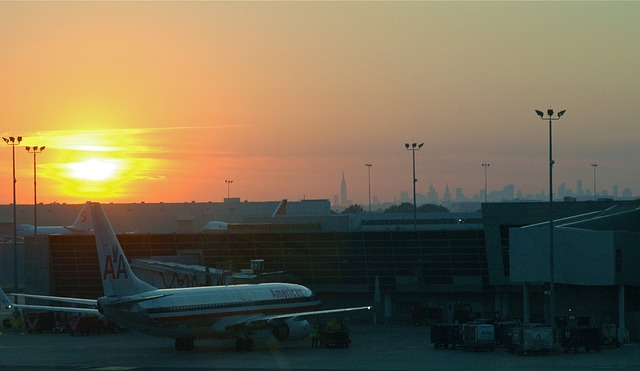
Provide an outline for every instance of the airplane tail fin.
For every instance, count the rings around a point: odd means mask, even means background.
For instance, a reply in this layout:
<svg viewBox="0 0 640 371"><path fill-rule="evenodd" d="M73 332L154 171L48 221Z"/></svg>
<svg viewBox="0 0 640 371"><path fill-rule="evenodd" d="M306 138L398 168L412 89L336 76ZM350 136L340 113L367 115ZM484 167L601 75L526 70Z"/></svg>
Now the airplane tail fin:
<svg viewBox="0 0 640 371"><path fill-rule="evenodd" d="M91 216L90 214L89 207L90 203L88 202L81 208L80 212L72 225L65 228L73 232L80 233L90 233L92 230Z"/></svg>
<svg viewBox="0 0 640 371"><path fill-rule="evenodd" d="M102 207L99 203L88 203L94 230L104 292L105 296L126 296L138 293L156 290L156 288L139 279L134 275L125 255L109 221Z"/></svg>
<svg viewBox="0 0 640 371"><path fill-rule="evenodd" d="M13 302L8 298L2 288L0 286L0 308L10 308L14 306Z"/></svg>
<svg viewBox="0 0 640 371"><path fill-rule="evenodd" d="M272 215L272 217L280 216L285 215L287 206L287 199L283 199L277 206L275 210Z"/></svg>

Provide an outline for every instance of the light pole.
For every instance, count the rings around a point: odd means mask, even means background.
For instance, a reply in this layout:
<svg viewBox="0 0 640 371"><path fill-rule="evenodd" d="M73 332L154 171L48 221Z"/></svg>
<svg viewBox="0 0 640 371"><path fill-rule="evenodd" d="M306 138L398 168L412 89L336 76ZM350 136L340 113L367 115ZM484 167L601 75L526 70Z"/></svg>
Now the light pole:
<svg viewBox="0 0 640 371"><path fill-rule="evenodd" d="M17 239L16 209L16 186L15 163L15 146L20 144L23 137L20 136L16 137L2 137L6 144L12 146L12 165L13 187L13 234L14 256L14 291L18 293L18 262Z"/></svg>
<svg viewBox="0 0 640 371"><path fill-rule="evenodd" d="M484 169L484 202L487 203L487 168L491 165L488 163L482 163L482 165Z"/></svg>
<svg viewBox="0 0 640 371"><path fill-rule="evenodd" d="M558 112L556 117L553 117L554 113L553 109L549 108L547 111L547 117L544 117L544 113L539 110L535 110L536 114L543 120L548 120L549 126L549 206L549 224L550 228L549 233L550 238L549 243L550 282L549 287L549 308L551 325L555 330L555 298L554 245L553 204L553 169L554 161L552 155L552 121L558 120L565 114L566 110L562 110Z"/></svg>
<svg viewBox="0 0 640 371"><path fill-rule="evenodd" d="M225 180L225 182L227 185L228 191L228 195L227 197L229 200L230 196L230 184L233 183L233 180Z"/></svg>
<svg viewBox="0 0 640 371"><path fill-rule="evenodd" d="M37 236L37 183L36 160L36 155L43 152L45 150L45 146L39 146L41 147L35 146L31 147L27 145L25 148L27 152L33 154L33 162L34 184L34 236Z"/></svg>
<svg viewBox="0 0 640 371"><path fill-rule="evenodd" d="M365 163L366 168L367 166L368 174L368 211L371 212L371 170L372 164L370 163Z"/></svg>
<svg viewBox="0 0 640 371"><path fill-rule="evenodd" d="M405 149L412 151L413 176L413 181L412 179L413 187L413 200L414 222L414 230L417 230L417 215L416 194L416 183L417 181L415 171L415 151L420 150L424 143L417 144L417 143L408 144L410 143L405 143Z"/></svg>
<svg viewBox="0 0 640 371"><path fill-rule="evenodd" d="M596 179L596 173L597 163L592 163L591 165L593 168L593 173L594 191L594 201L597 201L597 191L596 184L597 186Z"/></svg>

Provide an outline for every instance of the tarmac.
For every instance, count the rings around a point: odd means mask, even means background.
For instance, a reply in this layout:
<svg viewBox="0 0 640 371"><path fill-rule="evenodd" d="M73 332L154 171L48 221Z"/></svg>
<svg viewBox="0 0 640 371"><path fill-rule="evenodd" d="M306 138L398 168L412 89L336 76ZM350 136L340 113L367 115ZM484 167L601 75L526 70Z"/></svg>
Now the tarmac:
<svg viewBox="0 0 640 371"><path fill-rule="evenodd" d="M29 333L23 330L3 330L0 336L0 370L136 370L159 369L184 370L202 369L219 370L466 370L640 370L640 347L635 344L626 344L620 348L605 348L598 352L565 353L561 348L553 354L542 355L532 354L526 356L510 353L506 348L498 347L493 351L470 351L434 348L430 341L430 330L428 326L416 326L408 324L351 324L351 342L350 348L324 348L312 349L310 340L282 343L273 338L269 332L258 332L254 338L257 347L252 352L236 352L234 340L198 340L194 351L182 352L175 351L173 339L157 338L133 332L110 333L97 335L73 336L67 333Z"/></svg>

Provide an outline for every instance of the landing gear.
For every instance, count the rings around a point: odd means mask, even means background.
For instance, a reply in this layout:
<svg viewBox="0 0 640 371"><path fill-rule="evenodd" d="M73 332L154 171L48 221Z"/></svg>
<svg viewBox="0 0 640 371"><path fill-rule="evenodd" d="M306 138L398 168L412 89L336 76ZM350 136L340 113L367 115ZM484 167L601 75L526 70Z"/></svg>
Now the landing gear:
<svg viewBox="0 0 640 371"><path fill-rule="evenodd" d="M251 351L255 348L255 344L254 340L248 337L244 337L244 338L241 337L236 339L236 351Z"/></svg>
<svg viewBox="0 0 640 371"><path fill-rule="evenodd" d="M194 339L190 338L176 338L175 341L175 349L179 351L192 351L194 348Z"/></svg>

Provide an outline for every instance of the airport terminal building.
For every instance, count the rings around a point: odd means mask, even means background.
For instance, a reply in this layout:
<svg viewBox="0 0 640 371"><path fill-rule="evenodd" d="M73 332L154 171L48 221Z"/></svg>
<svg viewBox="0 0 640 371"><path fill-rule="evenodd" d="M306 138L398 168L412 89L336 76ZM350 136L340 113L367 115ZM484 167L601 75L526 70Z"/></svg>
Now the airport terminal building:
<svg viewBox="0 0 640 371"><path fill-rule="evenodd" d="M328 200L289 201L285 216L270 216L278 202L243 202L231 198L222 203L146 204L108 204L104 206L129 260L153 258L166 261L170 257L216 272L237 272L251 267L252 262L260 262L254 276L261 281L292 281L306 285L315 291L327 307L350 305L375 305L377 320L453 321L476 316L549 323L550 317L548 292L550 272L549 237L549 202L484 203L478 213L332 214ZM554 202L555 320L560 327L576 317L584 324L614 323L627 330L631 341L640 340L640 208L640 202L603 200L584 202ZM25 292L91 298L102 296L102 289L93 235L41 235L17 241L19 288ZM204 279L202 275L162 268L155 272L154 285L167 287L230 283L225 279ZM38 222L44 225L70 223L83 205L39 205ZM13 287L13 241L5 239L0 251L0 282L7 292ZM227 230L204 233L199 229L210 220L230 221ZM0 225L3 235L8 235L7 220L11 221L11 206L0 206ZM30 221L34 206L18 205L19 219Z"/></svg>

